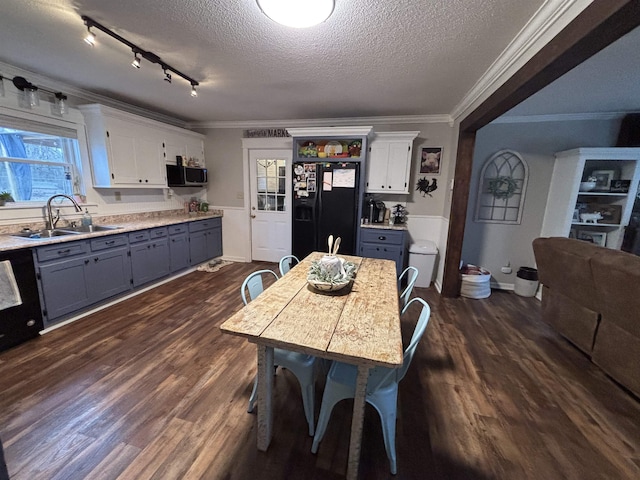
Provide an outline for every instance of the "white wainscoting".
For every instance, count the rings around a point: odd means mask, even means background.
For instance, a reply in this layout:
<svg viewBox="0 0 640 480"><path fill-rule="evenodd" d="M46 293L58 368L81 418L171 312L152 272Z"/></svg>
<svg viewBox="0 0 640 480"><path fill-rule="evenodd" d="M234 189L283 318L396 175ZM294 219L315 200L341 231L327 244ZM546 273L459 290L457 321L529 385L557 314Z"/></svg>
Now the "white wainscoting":
<svg viewBox="0 0 640 480"><path fill-rule="evenodd" d="M224 211L222 222L223 248L223 254L222 258L225 260L239 262L251 262L251 250L249 224L247 221L248 211L243 207L212 206L211 209L219 209Z"/></svg>
<svg viewBox="0 0 640 480"><path fill-rule="evenodd" d="M410 238L410 243L416 239L430 240L436 244L438 248L438 253L436 259L435 269L436 275L433 283L438 292L441 292L442 288L444 265L444 256L446 249L449 220L441 216L413 215L409 214L407 218L407 226Z"/></svg>

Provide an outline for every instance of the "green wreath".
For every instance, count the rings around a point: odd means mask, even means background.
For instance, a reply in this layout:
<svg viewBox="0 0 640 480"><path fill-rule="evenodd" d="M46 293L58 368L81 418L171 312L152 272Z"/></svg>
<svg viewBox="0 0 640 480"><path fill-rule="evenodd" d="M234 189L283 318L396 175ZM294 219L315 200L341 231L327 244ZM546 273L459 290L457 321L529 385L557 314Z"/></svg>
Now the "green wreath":
<svg viewBox="0 0 640 480"><path fill-rule="evenodd" d="M488 190L495 198L504 199L510 198L514 194L518 188L517 181L511 177L505 176L501 176L489 180Z"/></svg>

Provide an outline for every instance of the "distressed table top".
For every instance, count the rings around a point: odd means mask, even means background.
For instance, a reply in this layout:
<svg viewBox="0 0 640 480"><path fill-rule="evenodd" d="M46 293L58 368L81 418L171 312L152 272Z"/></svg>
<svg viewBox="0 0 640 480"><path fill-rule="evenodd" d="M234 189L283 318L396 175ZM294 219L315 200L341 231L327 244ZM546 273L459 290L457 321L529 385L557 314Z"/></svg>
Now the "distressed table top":
<svg viewBox="0 0 640 480"><path fill-rule="evenodd" d="M243 336L257 343L301 352L360 365L396 367L401 365L403 356L395 262L387 260L342 256L358 266L356 277L351 287L335 292L318 292L307 284L306 278L312 261L320 258L323 254L315 251L307 257L245 307L221 325L221 330L226 333Z"/></svg>

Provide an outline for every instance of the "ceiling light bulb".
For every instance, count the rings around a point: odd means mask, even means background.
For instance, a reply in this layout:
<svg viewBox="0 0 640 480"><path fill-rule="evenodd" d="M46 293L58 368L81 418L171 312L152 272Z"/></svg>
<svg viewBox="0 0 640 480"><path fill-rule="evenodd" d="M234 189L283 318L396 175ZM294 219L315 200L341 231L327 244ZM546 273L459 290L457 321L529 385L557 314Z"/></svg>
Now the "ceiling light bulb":
<svg viewBox="0 0 640 480"><path fill-rule="evenodd" d="M332 13L334 9L334 0L257 0L257 4L264 14L276 22L283 25L295 28L305 28L313 26L325 21Z"/></svg>
<svg viewBox="0 0 640 480"><path fill-rule="evenodd" d="M134 67L138 69L141 67L140 59L137 54L138 53L134 53L134 59L131 64Z"/></svg>
<svg viewBox="0 0 640 480"><path fill-rule="evenodd" d="M197 91L196 90L195 85L192 85L191 94L192 97L197 97L198 95Z"/></svg>
<svg viewBox="0 0 640 480"><path fill-rule="evenodd" d="M85 35L84 40L88 45L93 46L95 45L95 40L96 38L94 33L89 30L89 26L88 28L88 32L86 36Z"/></svg>

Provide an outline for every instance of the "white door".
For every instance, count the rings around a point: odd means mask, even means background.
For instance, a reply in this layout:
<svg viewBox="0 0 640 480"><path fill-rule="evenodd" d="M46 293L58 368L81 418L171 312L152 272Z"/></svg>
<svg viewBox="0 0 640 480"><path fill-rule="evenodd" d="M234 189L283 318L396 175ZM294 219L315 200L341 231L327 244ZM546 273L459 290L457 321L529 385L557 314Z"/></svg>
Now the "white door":
<svg viewBox="0 0 640 480"><path fill-rule="evenodd" d="M292 154L291 150L263 150L253 149L249 151L250 175L250 190L251 194L250 205L252 252L252 260L278 262L283 255L291 254L291 195L289 187L291 183L291 164Z"/></svg>

